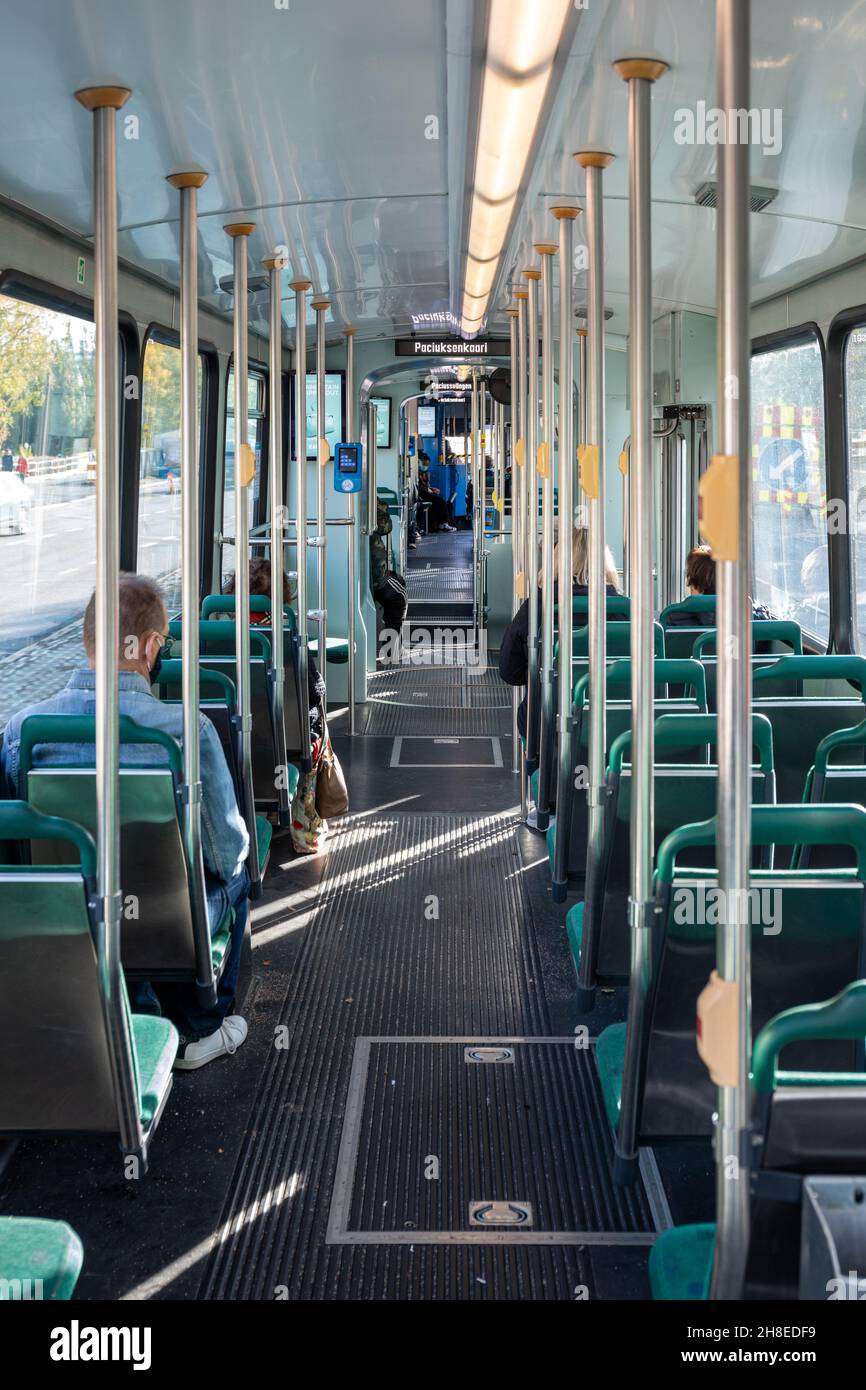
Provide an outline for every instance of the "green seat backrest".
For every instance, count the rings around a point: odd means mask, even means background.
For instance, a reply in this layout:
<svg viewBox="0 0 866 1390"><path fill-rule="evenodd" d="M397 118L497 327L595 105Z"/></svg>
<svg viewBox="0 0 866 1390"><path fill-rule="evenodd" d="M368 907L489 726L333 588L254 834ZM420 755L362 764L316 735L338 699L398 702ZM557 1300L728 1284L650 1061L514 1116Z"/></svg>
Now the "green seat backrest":
<svg viewBox="0 0 866 1390"><path fill-rule="evenodd" d="M783 642L792 647L793 654L803 656L802 633L799 624L793 621L783 620L753 620L752 625L752 651L759 643L772 641ZM711 628L703 631L695 640L691 654L696 659L716 651L717 629Z"/></svg>
<svg viewBox="0 0 866 1390"><path fill-rule="evenodd" d="M236 649L236 633L234 621L230 619L198 621L200 648L202 654L217 653L234 653ZM257 659L269 662L271 658L271 645L267 634L253 626L250 630L251 657L253 661ZM182 638L182 619L173 619L169 625L170 634L176 638Z"/></svg>
<svg viewBox="0 0 866 1390"><path fill-rule="evenodd" d="M3 981L3 1006L0 1010L0 1133L53 1130L117 1132L117 1115L108 1042L105 1029L94 929L87 903L96 873L95 845L79 825L40 816L22 802L0 803L0 837L26 840L37 834L55 848L47 867L7 865L0 869L0 977Z"/></svg>
<svg viewBox="0 0 866 1390"><path fill-rule="evenodd" d="M657 840L683 824L707 819L715 814L718 779L718 765L711 762L670 763L670 750L705 751L707 755L718 739L718 717L713 714L660 714L655 721L654 817ZM772 725L765 716L756 713L753 717L754 748L758 755L757 764L753 771L753 802L773 800L775 792ZM630 767L625 763L631 748L632 733L630 728L619 735L610 749L608 777L620 778L617 799L617 815L624 823L630 820L632 798Z"/></svg>
<svg viewBox="0 0 866 1390"><path fill-rule="evenodd" d="M689 659L673 660L665 658L654 660L654 674L656 691L661 685L682 685L690 692L700 711L706 712L706 677L701 663ZM631 675L631 659L612 661L606 672L608 699L617 698L618 693L630 689ZM588 700L589 681L588 673L580 676L574 688L574 706L576 710L582 709Z"/></svg>
<svg viewBox="0 0 866 1390"><path fill-rule="evenodd" d="M630 617L631 608L629 596L620 594L613 595L605 594L605 608L608 621L615 615L621 615L626 618ZM586 617L589 612L590 599L588 595L573 595L572 602L572 613L575 618ZM554 609L555 620L558 615L558 603L554 603Z"/></svg>
<svg viewBox="0 0 866 1390"><path fill-rule="evenodd" d="M630 645L631 625L630 621L609 621L605 624L606 634L607 659L611 659L630 656ZM572 653L575 658L588 656L589 628L585 626L573 630L572 639ZM658 659L665 657L664 633L659 623L655 622L653 626L654 640L654 656ZM556 654L558 658L558 641Z"/></svg>
<svg viewBox="0 0 866 1390"><path fill-rule="evenodd" d="M752 1057L752 1084L756 1092L769 1096L778 1085L810 1084L809 1076L798 1073L779 1073L776 1065L784 1047L800 1041L852 1040L861 1043L866 1036L866 980L861 979L852 983L831 999L786 1010L766 1024L754 1041ZM866 1082L863 1072L851 1076L831 1076L825 1079L836 1085L844 1082L862 1085Z"/></svg>
<svg viewBox="0 0 866 1390"><path fill-rule="evenodd" d="M121 959L126 972L151 978L185 978L196 974L190 880L183 835L179 821L176 787L182 778L182 756L177 742L159 730L145 728L121 717L122 761L135 759L135 745L157 744L166 755L166 766L121 766L119 776L121 844L121 878L125 906L121 919ZM22 725L21 774L29 804L40 813L76 822L94 838L97 832L96 777L93 767L63 764L63 744L87 745L93 734L93 717L40 716L26 719ZM58 851L53 843L35 839L30 846L33 864L57 863ZM35 751L41 746L45 762L35 761ZM59 862L71 862L68 853Z"/></svg>
<svg viewBox="0 0 866 1390"><path fill-rule="evenodd" d="M659 619L663 628L667 631L671 626L669 619L672 614L684 614L689 615L701 613L715 613L716 607L716 595L690 595L685 599L668 605L661 611ZM697 621L694 626L699 627ZM680 625L674 625L674 629Z"/></svg>

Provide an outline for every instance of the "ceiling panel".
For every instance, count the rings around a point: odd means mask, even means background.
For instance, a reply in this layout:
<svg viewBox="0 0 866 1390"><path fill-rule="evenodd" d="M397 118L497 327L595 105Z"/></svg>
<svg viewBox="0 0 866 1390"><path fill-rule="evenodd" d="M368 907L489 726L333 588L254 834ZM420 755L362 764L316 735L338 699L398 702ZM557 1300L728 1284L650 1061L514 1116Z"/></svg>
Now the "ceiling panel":
<svg viewBox="0 0 866 1390"><path fill-rule="evenodd" d="M216 306L227 303L217 284L231 269L231 248L221 226L233 217L258 223L249 250L255 263L281 243L290 247L292 271L311 277L316 290L335 293L335 323L344 311L369 311L363 333L385 331L412 312L436 309L448 292L447 158L444 1L366 0L364 5L333 0L290 0L290 8L212 0L3 0L7 60L0 90L0 192L80 234L91 232L91 118L71 97L76 87L114 81L133 88L118 124L119 251L124 258L174 283L177 279L177 194L164 182L167 172L193 166L210 174L199 196L202 247L201 293ZM429 139L431 114L441 122L437 139Z"/></svg>

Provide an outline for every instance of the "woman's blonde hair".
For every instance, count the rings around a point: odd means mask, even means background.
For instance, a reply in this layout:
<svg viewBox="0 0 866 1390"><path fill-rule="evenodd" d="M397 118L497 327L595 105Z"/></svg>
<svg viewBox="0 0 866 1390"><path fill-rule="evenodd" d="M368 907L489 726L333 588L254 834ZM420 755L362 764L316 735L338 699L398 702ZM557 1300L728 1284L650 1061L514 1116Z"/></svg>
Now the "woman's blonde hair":
<svg viewBox="0 0 866 1390"><path fill-rule="evenodd" d="M588 587L589 583L589 537L588 528L584 526L574 526L572 530L572 561L573 583ZM605 546L605 583L618 589L618 576L614 558L608 546ZM558 580L559 564L559 542L557 542L554 552L554 582ZM539 586L542 582L541 571L539 573Z"/></svg>

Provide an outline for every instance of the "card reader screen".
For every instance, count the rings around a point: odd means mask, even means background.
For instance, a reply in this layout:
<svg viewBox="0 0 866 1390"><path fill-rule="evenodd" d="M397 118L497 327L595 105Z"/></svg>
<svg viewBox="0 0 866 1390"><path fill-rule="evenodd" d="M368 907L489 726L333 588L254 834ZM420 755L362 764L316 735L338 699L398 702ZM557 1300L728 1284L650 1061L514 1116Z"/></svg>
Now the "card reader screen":
<svg viewBox="0 0 866 1390"><path fill-rule="evenodd" d="M354 474L358 471L358 457L356 451L352 449L339 449L338 454L338 470L341 473Z"/></svg>

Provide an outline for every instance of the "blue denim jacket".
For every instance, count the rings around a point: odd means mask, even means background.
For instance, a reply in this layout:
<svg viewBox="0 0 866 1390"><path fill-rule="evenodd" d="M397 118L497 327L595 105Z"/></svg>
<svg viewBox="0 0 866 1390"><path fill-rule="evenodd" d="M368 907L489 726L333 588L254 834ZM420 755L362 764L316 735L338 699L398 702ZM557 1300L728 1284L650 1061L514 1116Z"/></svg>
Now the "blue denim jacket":
<svg viewBox="0 0 866 1390"><path fill-rule="evenodd" d="M234 788L218 734L206 716L201 716L202 847L206 870L226 884L241 870L249 849L249 835L238 809ZM48 699L25 708L8 721L3 734L2 765L10 796L21 795L18 784L21 724L26 717L37 714L95 715L95 672L88 669L75 672L64 689ZM182 743L183 723L181 706L162 703L152 693L146 678L134 672L120 671L119 676L119 712L144 726L160 729ZM33 758L37 764L81 766L94 763L94 745L39 745ZM165 765L165 753L157 745L121 745L121 760L141 765Z"/></svg>

